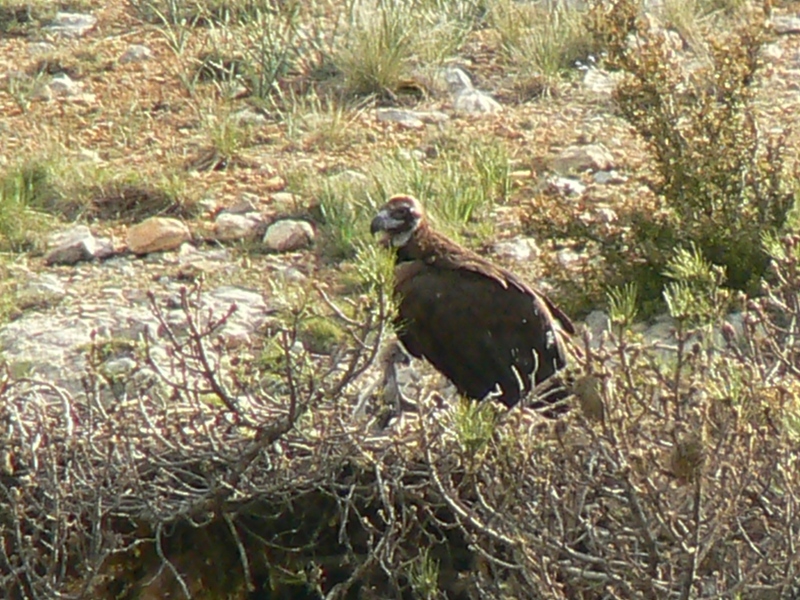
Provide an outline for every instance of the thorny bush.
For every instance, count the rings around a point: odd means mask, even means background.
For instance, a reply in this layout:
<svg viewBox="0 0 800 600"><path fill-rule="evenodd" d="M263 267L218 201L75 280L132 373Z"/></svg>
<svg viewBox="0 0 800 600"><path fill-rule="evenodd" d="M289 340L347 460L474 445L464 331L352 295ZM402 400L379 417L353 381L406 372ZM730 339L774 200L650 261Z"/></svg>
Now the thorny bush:
<svg viewBox="0 0 800 600"><path fill-rule="evenodd" d="M351 340L327 357L310 355L296 345L296 318L283 319L266 333L283 351L264 387L231 375L229 352L218 345L216 334L226 321L199 314L190 294L183 295L183 323L165 318L154 301L163 336L159 344L171 362L165 367L152 340L142 358L161 384L134 390L111 404L99 401L97 380L87 374L86 398L70 397L55 385L4 376L1 389L2 469L0 476L0 583L12 598L418 598L795 598L800 580L800 472L796 445L800 442L800 306L798 302L800 237L769 238L773 277L762 298L745 301L740 326L699 317L686 286L713 299L719 279L688 253L672 265L675 330L671 338L647 343L631 329L635 303L626 291L613 296L611 328L599 340L583 339L572 411L554 420L526 409L448 407L426 376L401 388L409 404L417 404L379 431L351 417L381 339L382 303L343 308L325 301Z"/></svg>

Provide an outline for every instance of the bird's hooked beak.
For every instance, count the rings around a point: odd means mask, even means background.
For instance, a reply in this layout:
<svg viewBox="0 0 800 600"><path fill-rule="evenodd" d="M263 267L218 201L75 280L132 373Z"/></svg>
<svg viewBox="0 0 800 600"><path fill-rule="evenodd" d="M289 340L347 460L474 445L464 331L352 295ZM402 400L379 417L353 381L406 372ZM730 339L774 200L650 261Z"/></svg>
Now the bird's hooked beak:
<svg viewBox="0 0 800 600"><path fill-rule="evenodd" d="M380 232L385 232L400 225L396 220L391 218L387 210L380 210L371 222L370 231L373 236Z"/></svg>
<svg viewBox="0 0 800 600"><path fill-rule="evenodd" d="M403 225L402 221L392 218L388 210L381 210L373 219L370 226L370 231L373 236L379 233L383 234L379 242L386 247L392 246L392 239L394 236L393 230L395 230Z"/></svg>

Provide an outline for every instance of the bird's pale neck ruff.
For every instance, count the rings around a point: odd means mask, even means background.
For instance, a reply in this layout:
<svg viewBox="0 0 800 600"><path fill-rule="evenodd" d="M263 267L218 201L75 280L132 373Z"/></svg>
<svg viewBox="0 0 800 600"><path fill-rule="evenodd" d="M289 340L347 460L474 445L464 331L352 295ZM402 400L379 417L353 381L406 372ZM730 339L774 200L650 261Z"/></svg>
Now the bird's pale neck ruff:
<svg viewBox="0 0 800 600"><path fill-rule="evenodd" d="M407 245L413 235L416 231L416 226L414 229L393 235L391 238L391 245L396 248L401 248Z"/></svg>
<svg viewBox="0 0 800 600"><path fill-rule="evenodd" d="M439 248L437 242L435 233L430 231L425 220L419 220L412 228L406 231L394 234L390 240L391 245L396 251L396 261L399 263L418 260L425 260L434 254Z"/></svg>

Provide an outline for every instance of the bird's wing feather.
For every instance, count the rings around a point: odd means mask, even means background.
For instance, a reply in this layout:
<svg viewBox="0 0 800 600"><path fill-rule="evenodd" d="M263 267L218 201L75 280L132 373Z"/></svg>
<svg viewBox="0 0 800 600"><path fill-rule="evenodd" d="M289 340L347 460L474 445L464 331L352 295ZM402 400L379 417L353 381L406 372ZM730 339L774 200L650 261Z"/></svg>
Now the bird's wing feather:
<svg viewBox="0 0 800 600"><path fill-rule="evenodd" d="M571 335L575 335L575 329L571 319L544 294L528 285L511 272L495 265L477 255L453 245L453 250L428 258L427 263L442 269L461 270L471 271L482 275L495 281L504 288L514 287L523 292L535 298L538 303L544 303L548 311L559 323L563 330Z"/></svg>
<svg viewBox="0 0 800 600"><path fill-rule="evenodd" d="M523 393L530 390L530 375L536 371L538 380L544 379L564 364L563 349L554 328L549 307L535 292L503 276L503 272L479 263L460 269L412 261L398 265L396 290L400 298L398 319L399 337L410 353L418 357L423 356L455 383L461 392L473 397L481 398L499 383L503 391L503 402L514 404Z"/></svg>

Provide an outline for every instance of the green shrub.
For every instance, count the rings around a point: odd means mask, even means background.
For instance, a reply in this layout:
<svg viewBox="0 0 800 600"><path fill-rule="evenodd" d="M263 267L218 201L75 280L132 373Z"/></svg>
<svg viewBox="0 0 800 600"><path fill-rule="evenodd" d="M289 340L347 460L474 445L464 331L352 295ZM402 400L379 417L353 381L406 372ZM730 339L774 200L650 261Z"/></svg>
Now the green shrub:
<svg viewBox="0 0 800 600"><path fill-rule="evenodd" d="M781 231L795 202L797 163L790 162L786 150L786 131L766 137L759 130L754 100L762 47L768 39L762 17L741 14L725 31L705 34L707 61L697 60L690 70L690 61L670 49L665 31L655 30L637 17L635 2L620 0L594 21L594 32L609 49L608 64L627 75L613 96L620 112L649 146L656 174L651 184L664 208L656 215L649 209L627 215L619 238L603 241L603 250L611 271L623 274L623 279L638 281L643 303L658 302L665 281L665 266L675 248L695 246L703 256L726 271L726 287L754 292L770 260L760 242L763 233ZM636 32L636 41L632 43L630 33Z"/></svg>

